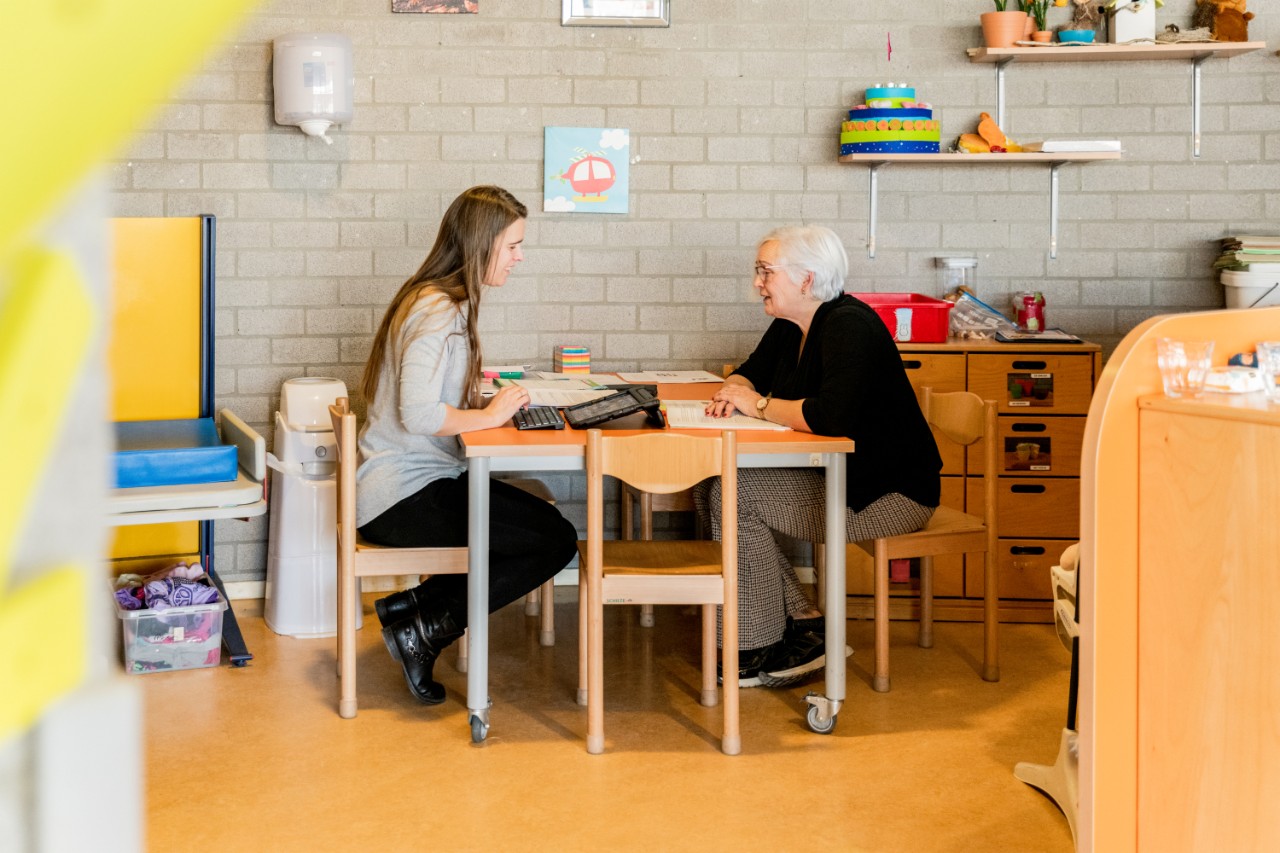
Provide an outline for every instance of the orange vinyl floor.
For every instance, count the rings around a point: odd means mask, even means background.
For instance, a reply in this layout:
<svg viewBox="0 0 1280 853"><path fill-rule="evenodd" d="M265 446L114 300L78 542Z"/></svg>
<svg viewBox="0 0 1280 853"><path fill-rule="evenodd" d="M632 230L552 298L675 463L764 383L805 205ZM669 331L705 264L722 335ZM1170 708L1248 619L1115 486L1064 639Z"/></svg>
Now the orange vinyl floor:
<svg viewBox="0 0 1280 853"><path fill-rule="evenodd" d="M698 617L680 607L658 607L655 628L640 628L637 608L611 607L606 610L606 754L585 753L586 709L577 705L576 588L560 588L556 609L557 645L538 645L538 621L516 603L491 617L491 733L481 746L470 743L464 679L449 648L435 668L450 696L434 708L416 702L382 643L370 594L364 597L364 628L358 632L359 716L339 718L333 640L280 637L265 626L261 600L232 602L253 659L247 666L140 675L145 713L147 850L159 853L184 850L251 851L692 851L1015 851L1067 853L1073 849L1069 825L1050 799L1013 778L1018 761L1053 764L1066 713L1069 659L1049 624L1002 625L1000 683L980 680L982 632L980 623L937 623L934 649L917 648L913 623L892 623L891 693L870 690L871 622L849 621L848 696L833 734L816 735L805 724L802 696L822 683L741 691L742 755L720 754L721 709L698 705Z"/></svg>

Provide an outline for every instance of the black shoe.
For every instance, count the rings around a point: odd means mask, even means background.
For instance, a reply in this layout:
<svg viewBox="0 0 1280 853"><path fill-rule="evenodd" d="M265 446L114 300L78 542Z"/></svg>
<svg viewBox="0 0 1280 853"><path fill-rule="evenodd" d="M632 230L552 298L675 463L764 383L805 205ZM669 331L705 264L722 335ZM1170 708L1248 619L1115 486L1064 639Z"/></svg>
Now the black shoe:
<svg viewBox="0 0 1280 853"><path fill-rule="evenodd" d="M375 612L382 626L389 626L419 612L420 604L416 587L390 595L375 602Z"/></svg>
<svg viewBox="0 0 1280 853"><path fill-rule="evenodd" d="M443 650L462 635L446 612L435 618L427 618L415 613L384 628L382 634L385 643L393 658L402 665L407 684L411 692L425 704L441 704L446 698L445 687L432 679L434 663Z"/></svg>
<svg viewBox="0 0 1280 853"><path fill-rule="evenodd" d="M749 688L761 686L760 671L762 665L776 645L774 646L770 646L757 649L739 651L739 688ZM723 684L723 663L717 663L717 683Z"/></svg>
<svg viewBox="0 0 1280 853"><path fill-rule="evenodd" d="M772 687L783 687L805 680L825 669L825 618L819 617L798 620L788 617L783 639L772 648L772 654L762 663L759 678L762 685ZM846 646L845 653L846 657L852 654L852 649Z"/></svg>

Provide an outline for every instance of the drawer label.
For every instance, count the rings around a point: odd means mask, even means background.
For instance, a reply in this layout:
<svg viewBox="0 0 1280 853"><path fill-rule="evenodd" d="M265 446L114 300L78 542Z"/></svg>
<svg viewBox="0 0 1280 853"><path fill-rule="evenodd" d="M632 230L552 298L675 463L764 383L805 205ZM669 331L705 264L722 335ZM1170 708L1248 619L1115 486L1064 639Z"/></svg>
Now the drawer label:
<svg viewBox="0 0 1280 853"><path fill-rule="evenodd" d="M1054 379L1051 373L1015 373L1008 373L1006 388L1008 397L1006 405L1010 407L1024 407L1051 408L1054 404Z"/></svg>
<svg viewBox="0 0 1280 853"><path fill-rule="evenodd" d="M1038 437L1031 439L1024 437L1005 437L1003 450L1004 456L1004 470L1009 471L1050 471L1052 467L1052 439L1047 437Z"/></svg>

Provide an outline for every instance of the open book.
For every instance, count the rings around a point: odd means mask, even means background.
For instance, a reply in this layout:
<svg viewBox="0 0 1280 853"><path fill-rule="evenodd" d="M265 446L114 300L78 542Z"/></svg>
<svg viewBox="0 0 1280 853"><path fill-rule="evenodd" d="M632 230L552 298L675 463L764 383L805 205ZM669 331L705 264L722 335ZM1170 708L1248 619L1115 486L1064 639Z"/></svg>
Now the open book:
<svg viewBox="0 0 1280 853"><path fill-rule="evenodd" d="M669 427L676 429L721 429L789 430L788 427L739 413L726 417L713 417L705 414L705 410L710 401L664 400L663 405Z"/></svg>

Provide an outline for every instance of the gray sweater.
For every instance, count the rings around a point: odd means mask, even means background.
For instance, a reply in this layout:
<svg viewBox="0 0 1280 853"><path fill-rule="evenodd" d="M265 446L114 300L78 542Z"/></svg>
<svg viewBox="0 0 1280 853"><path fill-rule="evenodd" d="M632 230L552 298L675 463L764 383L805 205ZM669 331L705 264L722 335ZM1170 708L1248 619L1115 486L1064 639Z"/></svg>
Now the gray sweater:
<svg viewBox="0 0 1280 853"><path fill-rule="evenodd" d="M389 340L374 400L368 402L367 420L360 434L356 524L362 526L433 481L460 475L466 466L458 436L435 436L446 418L446 404L463 408L463 384L469 360L469 346L466 335L466 305L457 306L438 294L421 298L403 325L398 341Z"/></svg>

